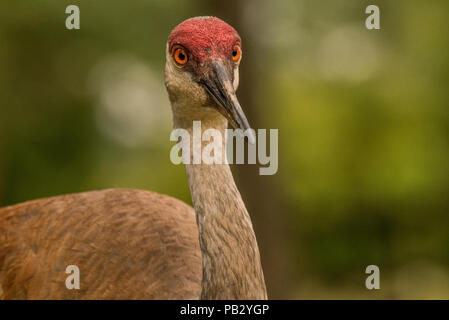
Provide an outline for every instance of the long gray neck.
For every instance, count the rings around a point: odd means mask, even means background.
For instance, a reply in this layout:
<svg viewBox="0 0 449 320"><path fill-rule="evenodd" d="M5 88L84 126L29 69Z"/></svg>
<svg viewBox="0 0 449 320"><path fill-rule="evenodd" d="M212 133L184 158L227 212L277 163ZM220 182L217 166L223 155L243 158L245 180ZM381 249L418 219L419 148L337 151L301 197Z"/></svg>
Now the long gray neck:
<svg viewBox="0 0 449 320"><path fill-rule="evenodd" d="M234 181L229 165L225 164L186 164L186 170L199 230L199 238L202 256L203 273L201 299L267 299L267 295L258 247L251 220L244 203ZM222 133L222 138L228 122L219 115L216 121L202 121L202 131L212 128L217 129ZM175 118L175 127L182 127L188 130L192 138L192 122L188 128L186 121Z"/></svg>

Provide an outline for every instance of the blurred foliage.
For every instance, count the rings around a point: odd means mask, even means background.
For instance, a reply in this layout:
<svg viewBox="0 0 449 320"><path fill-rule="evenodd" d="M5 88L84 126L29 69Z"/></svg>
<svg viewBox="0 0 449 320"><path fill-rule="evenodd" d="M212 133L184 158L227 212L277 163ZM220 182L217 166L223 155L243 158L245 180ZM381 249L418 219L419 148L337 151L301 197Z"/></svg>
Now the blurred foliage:
<svg viewBox="0 0 449 320"><path fill-rule="evenodd" d="M253 90L256 111L264 127L279 128L279 170L273 187L279 190L279 209L272 215L286 221L289 274L293 288L287 298L449 298L449 96L447 90L449 75L449 43L447 39L449 3L443 0L421 1L262 1L243 1L239 12L242 31L251 45L254 82L245 84L245 54L241 70L242 87ZM94 1L18 0L0 4L0 206L8 205L36 198L95 189L118 187L142 188L168 194L190 203L190 197L183 168L169 162L171 114L163 83L166 39L172 28L187 17L212 14L223 17L205 1ZM365 266L377 264L381 271L381 290L374 292L364 289ZM65 7L70 4L80 5L82 29L74 31L65 29ZM381 11L381 30L369 31L364 26L366 5L378 4Z"/></svg>

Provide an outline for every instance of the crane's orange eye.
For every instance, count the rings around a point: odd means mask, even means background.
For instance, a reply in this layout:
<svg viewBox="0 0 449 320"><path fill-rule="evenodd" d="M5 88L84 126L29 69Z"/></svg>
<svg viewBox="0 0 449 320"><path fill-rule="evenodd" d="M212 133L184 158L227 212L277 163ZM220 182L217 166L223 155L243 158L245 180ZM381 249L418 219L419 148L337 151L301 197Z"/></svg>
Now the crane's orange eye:
<svg viewBox="0 0 449 320"><path fill-rule="evenodd" d="M174 51L173 55L175 62L180 66L181 66L185 65L188 61L188 56L186 51L182 48L178 48Z"/></svg>
<svg viewBox="0 0 449 320"><path fill-rule="evenodd" d="M236 45L233 47L232 54L232 58L234 62L238 62L240 60L241 54L241 50L240 46Z"/></svg>

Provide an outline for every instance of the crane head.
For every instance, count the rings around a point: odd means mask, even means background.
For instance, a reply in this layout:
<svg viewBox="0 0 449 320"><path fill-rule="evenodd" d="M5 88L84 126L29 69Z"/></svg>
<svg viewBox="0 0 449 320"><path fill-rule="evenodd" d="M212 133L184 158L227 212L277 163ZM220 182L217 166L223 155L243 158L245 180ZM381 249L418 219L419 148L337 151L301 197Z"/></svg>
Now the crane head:
<svg viewBox="0 0 449 320"><path fill-rule="evenodd" d="M233 127L245 130L250 128L249 124L236 96L235 90L237 89L239 81L239 64L242 58L241 39L235 29L220 19L213 17L195 17L180 23L171 33L168 40L166 50L166 57L165 82L171 102L180 102L178 105L189 106L173 112L186 112L198 116L211 107L217 111L227 119Z"/></svg>

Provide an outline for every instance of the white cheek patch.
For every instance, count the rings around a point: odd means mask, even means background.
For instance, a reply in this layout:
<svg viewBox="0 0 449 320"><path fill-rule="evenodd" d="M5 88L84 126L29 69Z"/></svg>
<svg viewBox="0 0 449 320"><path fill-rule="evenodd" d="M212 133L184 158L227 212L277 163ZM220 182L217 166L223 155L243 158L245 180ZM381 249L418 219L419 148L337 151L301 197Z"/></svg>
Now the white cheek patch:
<svg viewBox="0 0 449 320"><path fill-rule="evenodd" d="M234 77L233 84L234 90L237 90L239 83L239 70L237 65L234 69Z"/></svg>

